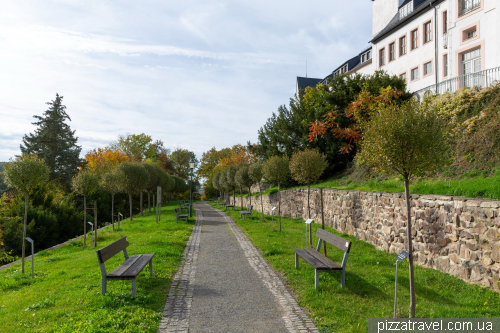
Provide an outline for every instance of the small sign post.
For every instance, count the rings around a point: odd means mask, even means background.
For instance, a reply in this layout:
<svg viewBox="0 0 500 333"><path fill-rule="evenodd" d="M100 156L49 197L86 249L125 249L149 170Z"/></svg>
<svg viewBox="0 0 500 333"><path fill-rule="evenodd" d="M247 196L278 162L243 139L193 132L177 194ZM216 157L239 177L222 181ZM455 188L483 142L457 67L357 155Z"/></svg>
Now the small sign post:
<svg viewBox="0 0 500 333"><path fill-rule="evenodd" d="M394 318L396 318L397 300L397 291L398 273L398 264L401 260L402 261L408 257L409 253L405 251L403 251L397 256L396 267L395 286L395 291L394 310Z"/></svg>
<svg viewBox="0 0 500 333"><path fill-rule="evenodd" d="M89 222L87 222L91 227L91 234L92 238L91 239L93 244L94 242L94 232L93 228L94 230L93 226L94 227L93 223Z"/></svg>
<svg viewBox="0 0 500 333"><path fill-rule="evenodd" d="M311 228L311 224L313 221L313 219L309 219L305 221L306 227L306 247L307 249L308 237L309 239L310 246L312 249L312 243ZM307 232L308 227L309 225L309 238L308 235L308 230Z"/></svg>
<svg viewBox="0 0 500 333"><path fill-rule="evenodd" d="M31 247L32 253L31 257L32 263L32 279L34 279L34 240L33 240L29 237L27 237L24 239L30 243L31 243Z"/></svg>
<svg viewBox="0 0 500 333"><path fill-rule="evenodd" d="M276 208L277 207L272 207L272 228L274 224L274 212Z"/></svg>
<svg viewBox="0 0 500 333"><path fill-rule="evenodd" d="M123 221L123 216L119 211L118 214L118 228L120 228L120 216L122 221Z"/></svg>

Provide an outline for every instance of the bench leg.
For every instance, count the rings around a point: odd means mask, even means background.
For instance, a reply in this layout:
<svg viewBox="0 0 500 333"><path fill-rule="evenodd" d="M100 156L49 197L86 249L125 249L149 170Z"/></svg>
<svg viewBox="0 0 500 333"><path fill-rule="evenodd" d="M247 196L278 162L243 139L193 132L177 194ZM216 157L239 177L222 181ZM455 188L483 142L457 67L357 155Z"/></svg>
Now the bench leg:
<svg viewBox="0 0 500 333"><path fill-rule="evenodd" d="M153 266L152 257L149 262L149 266L150 276L153 276Z"/></svg>
<svg viewBox="0 0 500 333"><path fill-rule="evenodd" d="M132 281L132 297L135 297L136 295L136 279L135 277Z"/></svg>
<svg viewBox="0 0 500 333"><path fill-rule="evenodd" d="M345 269L343 269L341 275L341 287L345 287Z"/></svg>
<svg viewBox="0 0 500 333"><path fill-rule="evenodd" d="M105 296L106 290L107 282L106 278L103 278L102 281L102 295Z"/></svg>
<svg viewBox="0 0 500 333"><path fill-rule="evenodd" d="M299 267L299 257L297 253L295 253L295 268L298 269Z"/></svg>
<svg viewBox="0 0 500 333"><path fill-rule="evenodd" d="M188 223L188 217L186 217L186 223Z"/></svg>
<svg viewBox="0 0 500 333"><path fill-rule="evenodd" d="M319 286L319 273L317 269L315 269L315 288L317 289Z"/></svg>

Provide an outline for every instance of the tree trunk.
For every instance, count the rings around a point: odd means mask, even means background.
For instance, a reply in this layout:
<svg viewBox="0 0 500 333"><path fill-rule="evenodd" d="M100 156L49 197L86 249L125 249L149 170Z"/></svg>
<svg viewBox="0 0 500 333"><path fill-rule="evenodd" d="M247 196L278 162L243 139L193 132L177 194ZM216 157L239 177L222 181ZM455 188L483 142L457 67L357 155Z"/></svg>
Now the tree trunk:
<svg viewBox="0 0 500 333"><path fill-rule="evenodd" d="M151 212L151 208L150 195L150 191L146 192L148 193L148 210L150 214Z"/></svg>
<svg viewBox="0 0 500 333"><path fill-rule="evenodd" d="M322 229L325 230L324 217L323 199L323 188L320 188L320 192L321 208L321 215ZM326 243L327 242L323 242L324 248L324 255L327 256Z"/></svg>
<svg viewBox="0 0 500 333"><path fill-rule="evenodd" d="M155 198L155 193L153 193L153 208L156 213L156 205L157 207L156 203Z"/></svg>
<svg viewBox="0 0 500 333"><path fill-rule="evenodd" d="M248 195L249 199L249 205L251 205L251 187L249 187Z"/></svg>
<svg viewBox="0 0 500 333"><path fill-rule="evenodd" d="M130 221L134 220L133 219L132 214L132 194L129 194L129 200L130 216Z"/></svg>
<svg viewBox="0 0 500 333"><path fill-rule="evenodd" d="M87 219L87 215L86 211L87 213L86 200L86 196L84 196L84 245L86 245L86 231Z"/></svg>
<svg viewBox="0 0 500 333"><path fill-rule="evenodd" d="M261 187L261 182L257 183L259 184L259 189L261 205L261 222L265 221L264 220L264 214L263 201Z"/></svg>
<svg viewBox="0 0 500 333"><path fill-rule="evenodd" d="M235 206L235 188L233 188L233 205ZM233 207L234 210L236 208L234 207Z"/></svg>
<svg viewBox="0 0 500 333"><path fill-rule="evenodd" d="M111 213L112 219L112 225L113 231L115 230L114 225L114 192L112 195L112 215Z"/></svg>
<svg viewBox="0 0 500 333"><path fill-rule="evenodd" d="M94 246L96 249L97 245L97 228L98 230L97 223L97 201L94 201Z"/></svg>
<svg viewBox="0 0 500 333"><path fill-rule="evenodd" d="M412 244L411 223L411 208L409 188L409 180L406 176L404 181L405 189L405 193L407 213L407 225L408 245L408 249L409 257L408 255L409 265L410 291L410 301L409 318L415 318L415 308L416 304L414 282L414 277L413 254Z"/></svg>
<svg viewBox="0 0 500 333"><path fill-rule="evenodd" d="M243 210L243 203L242 192L242 188L240 185L240 209Z"/></svg>
<svg viewBox="0 0 500 333"><path fill-rule="evenodd" d="M25 259L25 245L26 239L25 241L26 236L27 226L27 220L28 200L28 193L26 193L25 196L25 204L24 221L23 234L23 238L22 243L23 241L22 248L22 272L24 275Z"/></svg>
<svg viewBox="0 0 500 333"><path fill-rule="evenodd" d="M308 215L308 219L310 219L310 184L308 184L307 202ZM310 247L312 248L313 247L312 244L312 226L310 223L309 228Z"/></svg>
<svg viewBox="0 0 500 333"><path fill-rule="evenodd" d="M143 193L141 190L140 195L140 212L142 216L143 214Z"/></svg>
<svg viewBox="0 0 500 333"><path fill-rule="evenodd" d="M281 213L280 209L281 203L281 197L280 186L280 182L278 182L278 189L279 197L278 210L279 226L279 230L281 233Z"/></svg>

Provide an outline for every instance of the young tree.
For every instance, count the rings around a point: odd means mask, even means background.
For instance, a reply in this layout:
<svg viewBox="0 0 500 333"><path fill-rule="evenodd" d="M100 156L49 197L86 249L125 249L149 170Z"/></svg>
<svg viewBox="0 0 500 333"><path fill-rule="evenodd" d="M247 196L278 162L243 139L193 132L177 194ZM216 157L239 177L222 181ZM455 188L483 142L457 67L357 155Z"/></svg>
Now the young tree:
<svg viewBox="0 0 500 333"><path fill-rule="evenodd" d="M258 163L252 164L249 169L249 175L255 183L258 183L260 196L261 204L261 220L263 223L264 219L264 214L263 203L261 185L262 180L263 176L263 163L259 162Z"/></svg>
<svg viewBox="0 0 500 333"><path fill-rule="evenodd" d="M278 184L278 189L279 201L278 205L279 227L279 231L281 231L281 197L280 186L282 182L286 181L289 177L290 173L289 164L289 160L287 156L283 156L281 157L277 156L273 156L264 162L263 170L264 176L268 181L274 182Z"/></svg>
<svg viewBox="0 0 500 333"><path fill-rule="evenodd" d="M114 195L120 192L119 184L122 176L119 174L118 170L114 169L102 175L100 182L100 186L107 192L111 194L112 202L112 207L111 212L113 231L114 231Z"/></svg>
<svg viewBox="0 0 500 333"><path fill-rule="evenodd" d="M249 166L243 165L237 172L235 176L235 179L240 188L243 187L248 188L249 202L250 206L251 204L251 186L255 183L253 179L250 177L249 172ZM241 197L241 204L243 202L242 195Z"/></svg>
<svg viewBox="0 0 500 333"><path fill-rule="evenodd" d="M217 172L212 178L212 183L214 188L218 191L219 191L219 195L221 195L222 188L219 183L220 176L220 172Z"/></svg>
<svg viewBox="0 0 500 333"><path fill-rule="evenodd" d="M128 156L130 161L140 162L153 155L155 155L156 151L156 147L152 142L152 137L143 133L138 135L134 134L120 135L116 141L110 143L109 148L112 150L118 151Z"/></svg>
<svg viewBox="0 0 500 333"><path fill-rule="evenodd" d="M63 185L66 189L70 188L72 177L78 172L78 168L84 164L80 157L81 147L76 145L78 138L74 136L75 131L72 131L66 121L71 121L62 102L63 97L56 94L56 99L50 102L46 103L49 107L43 114L43 116L32 116L38 120L32 124L38 127L33 134L28 134L23 137L23 144L19 145L23 154L37 154L38 157L44 160L50 171L49 179L54 180Z"/></svg>
<svg viewBox="0 0 500 333"><path fill-rule="evenodd" d="M194 159L196 163L198 165L198 161L194 152L190 151L186 149L181 149L179 148L171 153L170 158L172 161L174 169L174 174L183 179L188 179L190 174L189 164L189 160Z"/></svg>
<svg viewBox="0 0 500 333"><path fill-rule="evenodd" d="M308 218L310 218L310 204L309 200L310 196L310 185L316 183L319 178L327 166L326 156L313 149L307 149L307 150L294 153L291 158L289 168L290 166L291 175L293 179L302 184L307 184L308 188L307 200Z"/></svg>
<svg viewBox="0 0 500 333"><path fill-rule="evenodd" d="M73 177L72 184L73 191L78 194L84 196L84 244L86 244L86 238L87 212L86 199L97 191L99 186L99 179L97 175L88 169L82 169ZM97 224L95 227L97 228Z"/></svg>
<svg viewBox="0 0 500 333"><path fill-rule="evenodd" d="M149 181L146 187L146 191L148 195L148 208L149 212L151 212L151 208L150 195L153 191L154 194L158 186L160 186L161 180L161 173L165 173L164 172L156 163L144 163L143 165L146 169L148 171L149 177ZM141 205L142 207L142 203L141 201Z"/></svg>
<svg viewBox="0 0 500 333"><path fill-rule="evenodd" d="M132 195L138 193L142 191L147 187L149 180L149 174L145 167L141 164L136 162L125 162L118 165L117 169L120 175L119 187L121 191L129 195L130 217L130 221L134 220L133 219L132 204Z"/></svg>
<svg viewBox="0 0 500 333"><path fill-rule="evenodd" d="M410 295L410 317L415 318L415 303L414 274L410 203L409 182L414 176L423 176L435 171L445 163L448 152L448 144L445 125L441 116L434 110L425 110L419 107L418 103L413 99L400 105L390 104L379 109L377 114L372 118L364 133L364 139L359 157L360 163L365 163L381 173L390 174L400 174L404 180L407 216L407 247L409 254Z"/></svg>
<svg viewBox="0 0 500 333"><path fill-rule="evenodd" d="M161 186L162 190L162 192L165 192L167 197L167 193L172 191L174 187L174 182L171 176L166 172L162 169L159 170L161 171L159 175L160 179L160 183L159 186ZM168 196L167 198L167 203L168 201Z"/></svg>
<svg viewBox="0 0 500 333"><path fill-rule="evenodd" d="M228 191L230 187L227 181L227 174L226 169L224 169L220 171L219 172L220 175L218 183L221 188L223 189L224 195L224 200L228 199L229 197Z"/></svg>
<svg viewBox="0 0 500 333"><path fill-rule="evenodd" d="M237 166L231 165L225 169L226 173L226 185L227 183L229 189L233 191L233 203L235 203L235 190L237 186L237 184L235 178L236 173L238 170Z"/></svg>
<svg viewBox="0 0 500 333"><path fill-rule="evenodd" d="M22 256L22 272L24 275L25 243L27 224L28 202L29 194L37 187L48 181L49 177L49 169L45 163L34 154L31 155L25 154L11 161L4 166L4 175L6 184L10 187L15 188L21 193L25 195L25 208L23 233Z"/></svg>

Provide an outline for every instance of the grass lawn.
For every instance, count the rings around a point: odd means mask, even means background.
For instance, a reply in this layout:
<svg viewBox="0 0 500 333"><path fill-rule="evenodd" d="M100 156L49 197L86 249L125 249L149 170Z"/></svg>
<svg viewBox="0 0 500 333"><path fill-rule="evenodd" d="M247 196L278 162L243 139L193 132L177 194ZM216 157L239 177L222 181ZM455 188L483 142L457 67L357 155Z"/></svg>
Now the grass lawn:
<svg viewBox="0 0 500 333"><path fill-rule="evenodd" d="M137 297L131 298L131 281L108 281L106 297L101 295L101 275L95 249L79 240L53 251L41 251L35 258L35 279L31 279L31 261L26 261L26 274L21 274L21 265L17 264L0 272L0 332L119 332L156 332L160 321L170 285L179 265L186 245L194 225L195 217L191 218L188 224L181 222L176 223L173 209L178 206L176 202L163 206L161 221L158 225L155 221L155 213L145 213L143 217L136 217L132 222L126 221L122 226L121 230L113 232L110 225L98 234L98 249L124 236L128 236L129 244L127 250L129 255L154 253L152 278L146 266L137 279ZM119 253L105 263L108 273L124 261L123 253Z"/></svg>
<svg viewBox="0 0 500 333"><path fill-rule="evenodd" d="M287 283L297 296L300 305L306 308L322 333L333 332L367 332L367 318L389 318L393 317L394 301L394 286L396 254L390 254L376 249L370 244L348 235L339 233L327 227L327 231L334 233L353 242L346 270L346 288L340 288L340 272L320 272L320 287L316 290L314 286L314 269L300 258L299 269L295 269L293 248L304 248L306 244L305 225L302 219L282 218L282 232L279 232L276 215L272 227L271 216L265 216L265 222L261 222L261 215L255 211L253 221L247 218L244 222L239 216L237 205L236 211L225 211L245 233L270 264L287 279ZM460 279L435 270L415 266L416 310L417 317L428 318L500 318L500 294L475 285L470 285ZM408 261L404 260L399 266L398 293L398 317L408 317L409 299L409 284ZM329 244L327 248L328 257L340 264L344 253ZM319 225L313 224L313 246L317 246L317 239L314 235ZM211 204L218 209L218 204Z"/></svg>

